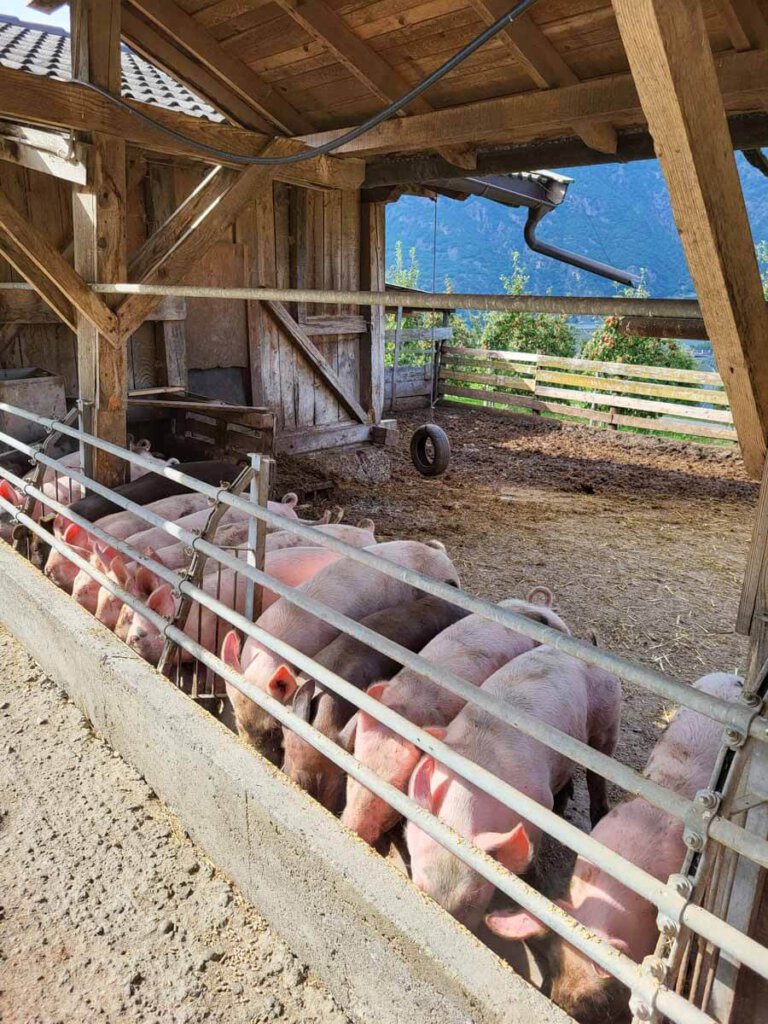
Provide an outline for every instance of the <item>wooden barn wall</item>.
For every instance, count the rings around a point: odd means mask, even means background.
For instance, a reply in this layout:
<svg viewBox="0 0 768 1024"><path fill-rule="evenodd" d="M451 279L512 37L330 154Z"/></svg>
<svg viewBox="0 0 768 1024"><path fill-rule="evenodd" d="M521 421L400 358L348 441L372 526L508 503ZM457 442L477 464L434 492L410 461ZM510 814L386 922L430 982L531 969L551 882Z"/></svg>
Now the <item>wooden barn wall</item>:
<svg viewBox="0 0 768 1024"><path fill-rule="evenodd" d="M186 279L189 284L232 286L255 284L351 289L360 287L360 197L357 191L308 189L277 183L248 206ZM183 328L191 387L231 401L271 405L276 411L279 430L289 432L351 421L348 413L258 302L189 299ZM128 253L134 252L200 181L206 169L132 153L128 161ZM71 186L52 177L5 163L0 164L0 185L14 200L22 212L61 250L72 254ZM77 396L77 370L74 334L61 324L0 324L0 367L37 366L64 375L68 397ZM293 318L303 325L348 392L360 398L360 334L315 334L307 317L357 315L362 311L348 305L289 306ZM162 323L145 323L131 339L129 354L129 388L151 387L166 383ZM19 279L9 264L0 258L0 280Z"/></svg>

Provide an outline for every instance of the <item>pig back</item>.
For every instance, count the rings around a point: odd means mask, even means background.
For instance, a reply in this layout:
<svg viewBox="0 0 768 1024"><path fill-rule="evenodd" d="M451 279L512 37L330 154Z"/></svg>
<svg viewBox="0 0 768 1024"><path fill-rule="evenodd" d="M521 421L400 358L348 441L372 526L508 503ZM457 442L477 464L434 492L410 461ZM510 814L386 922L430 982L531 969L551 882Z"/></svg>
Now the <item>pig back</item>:
<svg viewBox="0 0 768 1024"><path fill-rule="evenodd" d="M145 505L163 498L190 492L190 488L172 479L152 473L148 473L142 477L113 489L118 493L140 505ZM214 485L223 482L232 482L241 471L241 467L229 462L206 460L179 464L173 468L203 482ZM96 494L91 494L72 504L70 508L85 519L93 522L112 513L123 511L120 506L108 499Z"/></svg>
<svg viewBox="0 0 768 1024"><path fill-rule="evenodd" d="M361 620L361 624L410 651L418 652L436 635L460 619L465 617L468 613L446 601L430 595L424 596L375 612ZM364 689L374 682L389 678L402 667L396 660L370 647L363 642L345 634L341 634L317 655L315 661L334 672L360 689ZM354 705L335 695L334 700L338 703L340 724L344 724L357 710Z"/></svg>

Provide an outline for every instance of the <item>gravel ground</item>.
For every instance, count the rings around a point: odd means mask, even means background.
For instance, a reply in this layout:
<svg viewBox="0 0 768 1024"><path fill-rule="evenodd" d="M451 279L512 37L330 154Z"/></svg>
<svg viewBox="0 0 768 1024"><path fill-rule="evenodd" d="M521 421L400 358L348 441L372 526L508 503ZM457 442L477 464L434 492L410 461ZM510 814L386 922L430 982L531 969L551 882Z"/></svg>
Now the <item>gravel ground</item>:
<svg viewBox="0 0 768 1024"><path fill-rule="evenodd" d="M199 1021L244 1024L278 1021L288 1024L343 1024L348 1020L318 982L185 835L180 825L133 769L93 734L88 723L10 635L0 628L0 1023L5 1024L195 1024Z"/></svg>

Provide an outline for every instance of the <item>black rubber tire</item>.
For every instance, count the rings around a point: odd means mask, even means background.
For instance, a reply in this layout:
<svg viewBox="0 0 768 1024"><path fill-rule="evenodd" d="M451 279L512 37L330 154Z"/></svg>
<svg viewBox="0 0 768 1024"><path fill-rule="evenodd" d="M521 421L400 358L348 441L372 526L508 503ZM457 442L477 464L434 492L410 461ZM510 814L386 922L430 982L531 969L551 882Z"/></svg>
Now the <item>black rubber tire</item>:
<svg viewBox="0 0 768 1024"><path fill-rule="evenodd" d="M426 424L416 430L412 436L410 446L410 452L413 463L418 472L425 477L435 477L444 473L449 466L451 453L448 435L439 427L434 424ZM434 454L431 459L427 452L427 442L431 442Z"/></svg>

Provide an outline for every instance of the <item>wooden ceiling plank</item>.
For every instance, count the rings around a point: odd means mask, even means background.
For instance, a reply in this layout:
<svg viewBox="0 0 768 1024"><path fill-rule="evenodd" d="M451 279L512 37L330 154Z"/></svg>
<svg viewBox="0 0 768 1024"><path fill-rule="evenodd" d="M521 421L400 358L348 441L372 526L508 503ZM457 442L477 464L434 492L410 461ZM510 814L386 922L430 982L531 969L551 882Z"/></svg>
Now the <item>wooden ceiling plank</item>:
<svg viewBox="0 0 768 1024"><path fill-rule="evenodd" d="M360 38L334 10L323 0L304 0L300 5L291 0L277 0L278 5L312 37L329 49L346 68L381 100L387 104L405 94L412 86L382 58L370 45ZM453 163L464 168L473 169L476 164L473 151L459 145L442 154ZM433 110L432 105L422 96L409 104L407 110L413 113L427 113Z"/></svg>
<svg viewBox="0 0 768 1024"><path fill-rule="evenodd" d="M564 59L527 12L501 31L500 38L508 47L517 61L522 65L539 88L546 89L577 84L579 79ZM615 129L607 122L597 122L579 119L572 126L587 145L601 152L616 153L618 138ZM503 15L508 7L507 0L471 0L472 7L490 24Z"/></svg>
<svg viewBox="0 0 768 1024"><path fill-rule="evenodd" d="M768 47L768 22L755 0L716 0L733 48L739 51Z"/></svg>
<svg viewBox="0 0 768 1024"><path fill-rule="evenodd" d="M251 104L283 132L290 134L307 130L308 120L298 111L276 90L265 83L246 65L223 49L210 34L171 0L126 0L138 11L168 34L173 41L206 67L212 73L223 81L247 103Z"/></svg>
<svg viewBox="0 0 768 1024"><path fill-rule="evenodd" d="M764 464L768 434L768 361L765 354L765 339L768 335L768 314L739 176L732 150L714 62L709 45L701 4L690 0L612 0L624 45L667 183L674 214L720 373L725 385L747 472L759 478Z"/></svg>
<svg viewBox="0 0 768 1024"><path fill-rule="evenodd" d="M39 230L23 217L7 194L0 188L0 249L4 255L68 325L73 326L68 305L75 308L104 335L114 341L117 336L117 321L115 315Z"/></svg>
<svg viewBox="0 0 768 1024"><path fill-rule="evenodd" d="M62 82L22 71L0 68L0 118L79 131L98 131L123 138L127 143L149 151L210 162L214 160L192 145L167 135L142 120L115 106L106 98L80 88L76 83ZM232 125L219 123L125 99L126 104L161 124L192 139L239 155L252 156L260 154L269 137ZM363 161L320 156L302 163L275 168L275 177L281 181L332 188L351 189L359 187L364 177ZM307 146L298 139L287 143L293 152L303 151Z"/></svg>
<svg viewBox="0 0 768 1024"><path fill-rule="evenodd" d="M554 89L510 95L386 122L352 143L345 144L338 152L353 155L391 154L465 143L530 141L560 134L565 135L576 120L585 119L612 122L618 119L627 126L640 127L645 126L645 118L631 74L619 74ZM726 108L733 113L762 110L762 83L768 80L768 52L760 50L741 53L726 53L718 56L717 74ZM303 141L315 146L339 136L342 132L334 130L307 136Z"/></svg>

